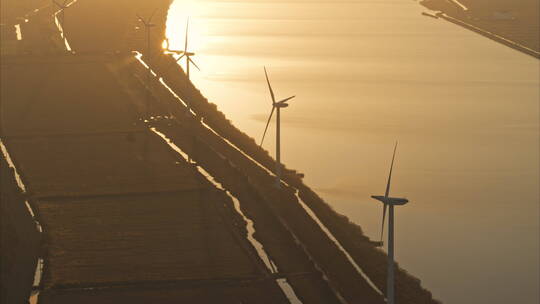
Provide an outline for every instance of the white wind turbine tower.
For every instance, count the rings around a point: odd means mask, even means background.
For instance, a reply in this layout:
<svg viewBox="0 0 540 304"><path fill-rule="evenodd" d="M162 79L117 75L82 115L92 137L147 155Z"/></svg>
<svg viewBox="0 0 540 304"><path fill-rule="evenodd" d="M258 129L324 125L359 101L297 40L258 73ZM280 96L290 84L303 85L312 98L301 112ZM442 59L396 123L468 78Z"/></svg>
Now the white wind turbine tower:
<svg viewBox="0 0 540 304"><path fill-rule="evenodd" d="M269 80L266 68L264 68L266 79L269 89L272 100L272 109L267 122L263 135L260 146L262 146L267 130L273 114L276 109L277 114L276 121L276 160L276 186L279 188L281 184L281 171L280 148L280 109L288 107L290 105L286 102L296 97L294 96L289 97L278 102L276 102L274 93Z"/></svg>
<svg viewBox="0 0 540 304"><path fill-rule="evenodd" d="M184 49L183 51L175 50L167 50L178 55L182 55L175 61L179 62L183 57L186 57L186 74L189 80L190 76L190 64L193 64L200 72L200 68L197 65L192 59L191 57L195 56L195 52L190 52L188 51L189 27L189 18L188 18L186 26L185 42Z"/></svg>
<svg viewBox="0 0 540 304"><path fill-rule="evenodd" d="M388 304L395 304L395 290L394 286L395 282L394 275L394 206L405 205L409 200L402 198L389 197L392 173L396 153L397 145L397 141L394 148L394 149L385 195L383 196L370 196L373 198L383 203L383 213L381 233L381 246L382 244L382 238L384 229L384 225L387 207L389 208L388 239L388 258L387 281L387 292L386 296Z"/></svg>

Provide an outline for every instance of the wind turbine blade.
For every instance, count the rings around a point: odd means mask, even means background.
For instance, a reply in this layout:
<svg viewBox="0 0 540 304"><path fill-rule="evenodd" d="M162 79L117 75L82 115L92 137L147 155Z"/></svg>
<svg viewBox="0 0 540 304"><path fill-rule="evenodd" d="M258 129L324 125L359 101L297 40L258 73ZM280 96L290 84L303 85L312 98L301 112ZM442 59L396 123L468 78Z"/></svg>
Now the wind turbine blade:
<svg viewBox="0 0 540 304"><path fill-rule="evenodd" d="M200 71L200 69L197 65L191 58L189 55L188 57L187 57L190 62Z"/></svg>
<svg viewBox="0 0 540 304"><path fill-rule="evenodd" d="M177 60L176 58L176 62L178 62L185 56L186 56L184 52Z"/></svg>
<svg viewBox="0 0 540 304"><path fill-rule="evenodd" d="M272 100L273 105L274 104L276 103L275 98L275 96L269 80L267 72L266 67L264 67L265 74L267 82L271 96Z"/></svg>
<svg viewBox="0 0 540 304"><path fill-rule="evenodd" d="M66 0L64 1L62 6L64 7L62 8L67 8L68 6L68 2L71 0Z"/></svg>
<svg viewBox="0 0 540 304"><path fill-rule="evenodd" d="M292 96L290 97L285 99L278 102L280 104L286 103L288 101L296 97L297 96Z"/></svg>
<svg viewBox="0 0 540 304"><path fill-rule="evenodd" d="M386 198L388 198L390 190L391 180L393 167L396 153L397 145L397 141L394 148L394 150L391 165L391 166L388 179L385 195Z"/></svg>
<svg viewBox="0 0 540 304"><path fill-rule="evenodd" d="M151 21L156 13L157 11L157 9L154 9L154 10L150 16L148 20L148 23L151 23Z"/></svg>
<svg viewBox="0 0 540 304"><path fill-rule="evenodd" d="M263 135L260 146L262 147L265 137L266 134L269 126L269 124L273 115L275 108L274 106L273 106L267 122Z"/></svg>
<svg viewBox="0 0 540 304"><path fill-rule="evenodd" d="M386 203L382 204L384 205L383 210L383 214L381 230L381 239L380 237L381 243L383 239L384 229L385 219L387 207L387 204Z"/></svg>
<svg viewBox="0 0 540 304"><path fill-rule="evenodd" d="M184 51L187 52L188 44L189 27L189 18L188 16L186 26L185 43L185 47Z"/></svg>

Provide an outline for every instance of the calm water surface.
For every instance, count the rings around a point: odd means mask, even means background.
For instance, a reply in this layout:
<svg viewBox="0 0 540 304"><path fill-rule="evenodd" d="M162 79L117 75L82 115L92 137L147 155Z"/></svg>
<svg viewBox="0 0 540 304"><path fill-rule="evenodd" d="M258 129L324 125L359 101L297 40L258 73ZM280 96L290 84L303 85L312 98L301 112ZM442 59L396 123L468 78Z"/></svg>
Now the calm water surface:
<svg viewBox="0 0 540 304"><path fill-rule="evenodd" d="M379 236L382 207L368 196L383 193L394 140L400 140L392 194L409 198L411 203L396 210L396 256L400 264L421 279L426 287L445 303L513 303L534 304L539 302L539 109L540 88L539 61L444 21L421 16L422 7L412 0L301 1L197 1L177 0L170 8L167 33L173 47L182 49L187 15L191 16L190 47L202 72L191 69L194 82L237 126L255 138L260 139L271 105L262 67L267 66L277 97L298 96L282 114L282 159L288 166L306 173L305 180L337 210L361 225L367 235L375 239ZM273 154L275 130L273 125L264 146Z"/></svg>

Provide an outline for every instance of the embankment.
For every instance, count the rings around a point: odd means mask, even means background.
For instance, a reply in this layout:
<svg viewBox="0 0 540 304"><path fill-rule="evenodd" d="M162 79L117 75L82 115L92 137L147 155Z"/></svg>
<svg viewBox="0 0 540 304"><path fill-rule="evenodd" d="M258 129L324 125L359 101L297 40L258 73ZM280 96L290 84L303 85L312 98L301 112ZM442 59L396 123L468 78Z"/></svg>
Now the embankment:
<svg viewBox="0 0 540 304"><path fill-rule="evenodd" d="M445 20L465 28L497 42L512 48L536 58L540 58L540 5L537 0L508 1L500 0L460 0L458 3L444 0L424 0L419 2L425 7L431 10L441 12L436 15Z"/></svg>
<svg viewBox="0 0 540 304"><path fill-rule="evenodd" d="M321 221L331 232L357 263L380 290L386 290L386 254L372 245L369 240L362 232L361 228L333 210L330 205L323 201L316 193L303 183L296 171L285 168L284 181L293 188L286 188L293 192L297 189L302 200L317 216ZM220 136L248 155L265 168L271 171L275 168L275 162L265 150L261 149L255 140L235 127L217 108L215 104L209 102L201 93L187 78L180 68L171 68L172 58L165 55L150 61L150 65L171 89L183 100L187 103L199 118ZM438 303L432 297L431 293L420 285L420 281L401 268L396 271L396 286L398 296L397 300L401 303L413 304L428 303ZM238 156L247 162L244 174L252 178L253 174L247 167L257 167L244 156ZM261 185L270 185L274 182L269 175L265 181L261 181ZM294 222L293 217L289 220ZM230 160L232 156L227 156Z"/></svg>
<svg viewBox="0 0 540 304"><path fill-rule="evenodd" d="M253 180L259 179L262 171L262 176L271 179L262 169L248 170L240 170L237 164L243 161L249 162L246 158L199 122L195 117L186 115L187 110L180 101L176 98L164 87L159 84L154 77L154 82L146 87L152 89L152 104L151 115L160 116L172 114L179 118L175 121L167 120L152 122L158 131L165 134L175 144L191 157L239 200L242 211L253 220L256 232L254 236L263 246L277 267L280 274L285 274L296 293L305 304L312 303L340 303L334 292L330 288L306 252L278 218L270 206L281 199L274 197L280 193L271 188L274 198L263 197L253 186ZM132 79L121 81L131 87L144 87L141 85L137 86L134 82L142 80L147 72L139 62L134 61L129 65L130 69L118 75L121 79ZM295 199L294 194L290 192L286 200ZM138 95L148 95L139 91ZM347 265L345 272L351 271Z"/></svg>

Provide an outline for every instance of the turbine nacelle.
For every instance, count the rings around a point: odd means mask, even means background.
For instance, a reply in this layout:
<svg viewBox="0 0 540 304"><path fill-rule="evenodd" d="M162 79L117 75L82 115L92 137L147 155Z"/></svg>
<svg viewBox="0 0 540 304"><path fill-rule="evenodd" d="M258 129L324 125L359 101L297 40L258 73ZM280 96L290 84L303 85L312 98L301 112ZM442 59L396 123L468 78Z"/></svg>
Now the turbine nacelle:
<svg viewBox="0 0 540 304"><path fill-rule="evenodd" d="M176 50L166 49L167 52L176 54L177 55L183 55L184 53L184 51L178 50Z"/></svg>
<svg viewBox="0 0 540 304"><path fill-rule="evenodd" d="M380 196L371 196L372 198L381 202L388 205L404 205L408 203L409 202L408 199L403 198L399 198Z"/></svg>
<svg viewBox="0 0 540 304"><path fill-rule="evenodd" d="M289 105L290 104L286 103L297 96L292 96L290 97L285 99L278 102L277 103L273 101L273 107L280 108L285 108L289 106Z"/></svg>
<svg viewBox="0 0 540 304"><path fill-rule="evenodd" d="M287 103L279 103L275 104L275 107L280 108L285 108L289 106L289 104Z"/></svg>

